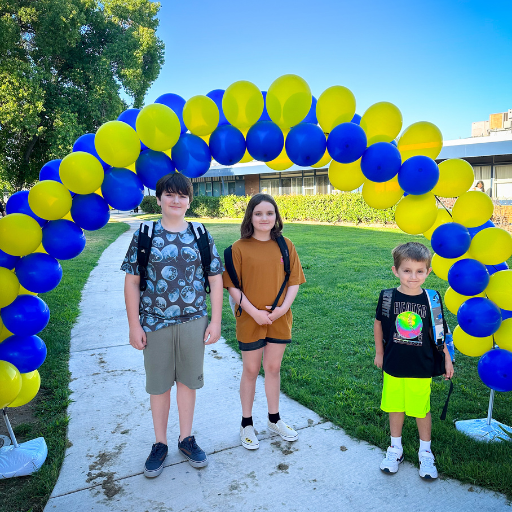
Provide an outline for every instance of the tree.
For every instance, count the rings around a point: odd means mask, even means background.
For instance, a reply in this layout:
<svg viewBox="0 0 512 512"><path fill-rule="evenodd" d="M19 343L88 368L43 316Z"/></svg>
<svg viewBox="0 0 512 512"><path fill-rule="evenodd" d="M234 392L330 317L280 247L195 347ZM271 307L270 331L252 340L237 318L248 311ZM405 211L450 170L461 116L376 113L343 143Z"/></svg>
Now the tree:
<svg viewBox="0 0 512 512"><path fill-rule="evenodd" d="M49 160L63 157L71 151L74 141L84 133L94 133L103 122L115 119L129 105L120 97L122 93L132 98L134 108L142 106L146 92L157 77L164 60L164 44L157 36L159 3L147 0L0 0L0 155L0 182L8 182L14 191L29 186L37 181L40 168Z"/></svg>

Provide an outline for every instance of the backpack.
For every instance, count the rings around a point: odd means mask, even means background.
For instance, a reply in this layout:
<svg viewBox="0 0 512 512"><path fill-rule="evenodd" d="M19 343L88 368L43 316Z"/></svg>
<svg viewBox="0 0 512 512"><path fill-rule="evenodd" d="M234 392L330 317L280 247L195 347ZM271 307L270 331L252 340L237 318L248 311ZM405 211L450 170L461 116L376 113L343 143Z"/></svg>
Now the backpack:
<svg viewBox="0 0 512 512"><path fill-rule="evenodd" d="M289 279L291 271L290 266L290 260L288 248L284 237L281 235L275 240L279 246L283 260L285 277L277 296L269 311L274 311ZM224 250L224 256L225 268L234 286L242 292L242 284L239 280L234 265L232 255L232 246L230 246ZM242 295L241 293L240 302L237 306L230 296L230 303L232 306L233 312L236 317L240 317L242 313L242 309L241 305L242 299Z"/></svg>
<svg viewBox="0 0 512 512"><path fill-rule="evenodd" d="M145 291L147 287L147 268L151 251L154 232L155 222L145 222L140 224L137 251L137 261L139 269L140 278L139 291ZM206 294L210 294L210 289L208 275L210 271L211 259L208 232L203 224L196 222L188 222L197 244L200 254L203 273L205 280L204 286Z"/></svg>

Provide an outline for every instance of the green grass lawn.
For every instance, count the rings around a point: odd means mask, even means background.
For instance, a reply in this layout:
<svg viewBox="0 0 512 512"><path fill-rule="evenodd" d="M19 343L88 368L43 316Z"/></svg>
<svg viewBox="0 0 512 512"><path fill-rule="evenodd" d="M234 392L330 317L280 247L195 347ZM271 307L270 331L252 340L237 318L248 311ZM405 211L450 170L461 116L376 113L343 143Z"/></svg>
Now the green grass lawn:
<svg viewBox="0 0 512 512"><path fill-rule="evenodd" d="M390 269L392 265L391 250L397 244L413 240L430 245L423 236L406 235L397 229L355 227L285 223L284 235L294 241L308 282L302 285L292 308L294 316L293 343L287 348L282 367L282 391L345 430L349 434L386 450L389 443L388 417L379 409L383 373L374 366L373 322L379 290L399 284ZM438 420L450 386L440 378L434 379L432 395L433 449L441 475L502 492L512 499L512 442L487 444L473 441L455 429L454 420L487 417L489 390L480 380L477 371L478 358L470 358L457 352L453 392L446 421ZM239 237L239 221L202 220L214 237L220 254ZM418 436L414 420L407 418L404 426L403 440L406 459L417 464ZM493 418L512 426L512 394L496 393ZM238 350L235 335L235 322L228 304L226 291L222 332L232 347ZM444 293L449 284L431 274L424 285ZM447 320L452 330L457 324L455 316L446 311Z"/></svg>
<svg viewBox="0 0 512 512"><path fill-rule="evenodd" d="M39 296L49 305L51 318L47 327L39 336L45 341L48 351L47 359L39 369L41 376L41 388L35 400L35 408L33 420L20 425L14 430L19 442L39 437L44 437L48 447L48 456L40 471L30 476L5 480L0 480L0 512L42 511L56 483L64 456L68 418L67 409L70 400L69 393L69 370L68 366L71 331L78 315L81 292L90 274L104 250L122 233L129 229L129 225L122 223L110 223L100 231L86 232L87 244L83 252L73 260L61 261L63 276L61 283L55 290ZM14 409L11 414L17 414Z"/></svg>

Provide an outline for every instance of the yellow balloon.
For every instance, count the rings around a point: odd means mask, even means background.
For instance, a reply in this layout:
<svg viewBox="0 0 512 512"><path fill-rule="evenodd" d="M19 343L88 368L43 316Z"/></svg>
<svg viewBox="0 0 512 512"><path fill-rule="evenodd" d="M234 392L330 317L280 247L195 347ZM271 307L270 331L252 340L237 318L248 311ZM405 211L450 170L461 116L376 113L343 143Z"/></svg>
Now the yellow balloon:
<svg viewBox="0 0 512 512"><path fill-rule="evenodd" d="M140 153L140 142L139 137L133 128L129 125L121 121L110 121L103 124L98 130L95 136L95 147L98 154L103 161L114 167L124 167L133 163L138 157ZM137 117L138 124L142 110Z"/></svg>
<svg viewBox="0 0 512 512"><path fill-rule="evenodd" d="M324 155L320 160L320 161L313 165L311 165L311 167L316 168L321 168L325 167L332 161L332 157L329 154L327 148L324 154Z"/></svg>
<svg viewBox="0 0 512 512"><path fill-rule="evenodd" d="M20 374L21 378L21 389L15 400L8 405L8 407L19 407L26 404L32 400L37 394L39 390L41 381L39 373L36 369L33 371L28 373Z"/></svg>
<svg viewBox="0 0 512 512"><path fill-rule="evenodd" d="M473 337L462 330L460 326L457 326L453 332L453 341L456 348L462 353L471 357L479 357L493 348L493 336L483 337Z"/></svg>
<svg viewBox="0 0 512 512"><path fill-rule="evenodd" d="M229 86L224 93L222 101L222 108L225 116L228 122L245 133L252 125L256 123L263 113L264 107L264 100L261 92L256 85L248 81L237 81Z"/></svg>
<svg viewBox="0 0 512 512"><path fill-rule="evenodd" d="M22 384L20 373L14 365L6 361L0 360L0 409L7 407L12 402L16 399L21 390Z"/></svg>
<svg viewBox="0 0 512 512"><path fill-rule="evenodd" d="M67 214L62 217L62 219L69 220L73 222L75 221L73 219L70 212L67 213Z"/></svg>
<svg viewBox="0 0 512 512"><path fill-rule="evenodd" d="M4 267L0 267L0 308L6 307L14 301L18 294L20 285L17 277L14 272Z"/></svg>
<svg viewBox="0 0 512 512"><path fill-rule="evenodd" d="M42 244L42 243L32 252L37 253L47 253L47 252L44 248Z"/></svg>
<svg viewBox="0 0 512 512"><path fill-rule="evenodd" d="M179 140L181 129L180 121L174 111L166 105L154 103L143 108L137 116L136 121L136 128L137 134L142 142L149 148L156 151L163 151L171 149ZM136 158L122 166L123 167L134 162L138 155L137 153Z"/></svg>
<svg viewBox="0 0 512 512"><path fill-rule="evenodd" d="M320 96L317 103L316 110L317 118L320 125L325 133L329 134L333 128L342 123L351 121L354 116L356 108L356 102L354 94L347 88L343 86L332 86L325 90Z"/></svg>
<svg viewBox="0 0 512 512"><path fill-rule="evenodd" d="M493 204L491 199L487 194L477 191L468 191L459 196L452 209L453 222L459 223L467 227L476 227L480 226L489 220L493 213Z"/></svg>
<svg viewBox="0 0 512 512"><path fill-rule="evenodd" d="M269 162L264 163L270 168L277 171L282 171L288 169L293 166L293 162L288 158L284 144L281 152L277 158ZM289 129L283 129L283 135L286 143L286 138L289 132Z"/></svg>
<svg viewBox="0 0 512 512"><path fill-rule="evenodd" d="M272 121L283 129L290 128L300 123L308 115L312 102L312 95L309 86L305 80L298 75L288 74L278 78L272 83L268 89L266 99L267 112Z"/></svg>
<svg viewBox="0 0 512 512"><path fill-rule="evenodd" d="M21 213L13 213L0 218L0 249L8 254L15 256L24 256L33 252L42 242L42 231L40 226L36 220L29 216Z"/></svg>
<svg viewBox="0 0 512 512"><path fill-rule="evenodd" d="M129 164L131 165L126 166L127 169L135 173L136 173L136 170L135 163ZM103 197L101 193L101 188L94 192L102 197ZM170 154L170 151L169 152Z"/></svg>
<svg viewBox="0 0 512 512"><path fill-rule="evenodd" d="M213 100L206 96L198 95L189 99L186 103L183 109L183 119L186 126L191 133L200 137L211 134L215 129L219 122L219 111L217 106Z"/></svg>
<svg viewBox="0 0 512 512"><path fill-rule="evenodd" d="M245 163L252 162L254 159L249 153L246 148L246 150L244 155L242 158L238 163Z"/></svg>
<svg viewBox="0 0 512 512"><path fill-rule="evenodd" d="M38 293L30 291L25 288L20 284L19 289L18 295L26 295L28 294L36 296L38 295Z"/></svg>
<svg viewBox="0 0 512 512"><path fill-rule="evenodd" d="M509 259L512 255L512 238L511 234L503 229L495 227L490 227L482 230L476 234L472 240L470 248L471 257L486 265L496 265Z"/></svg>
<svg viewBox="0 0 512 512"><path fill-rule="evenodd" d="M348 164L343 164L333 160L330 164L328 172L328 177L331 184L337 189L343 191L351 191L360 187L366 179L363 174L360 167L361 159Z"/></svg>
<svg viewBox="0 0 512 512"><path fill-rule="evenodd" d="M497 272L490 276L489 283L485 291L488 298L500 308L506 310L512 310L512 270L503 270Z"/></svg>
<svg viewBox="0 0 512 512"><path fill-rule="evenodd" d="M464 302L470 298L477 297L485 297L485 294L483 292L477 295L472 296L468 296L462 295L458 293L450 287L446 291L444 297L444 304L450 312L456 315L460 306Z"/></svg>
<svg viewBox="0 0 512 512"><path fill-rule="evenodd" d="M51 180L45 180L37 183L30 189L28 197L29 206L35 214L44 219L49 220L57 220L61 218L70 211L72 203L72 198L70 193L66 187L61 183Z"/></svg>
<svg viewBox="0 0 512 512"><path fill-rule="evenodd" d="M13 335L13 333L8 330L3 324L0 330L0 343L9 337Z"/></svg>
<svg viewBox="0 0 512 512"><path fill-rule="evenodd" d="M449 212L444 208L437 208L437 216L435 221L431 228L424 232L423 235L429 240L431 240L432 235L436 228L443 224L448 222L452 222L452 218Z"/></svg>
<svg viewBox="0 0 512 512"><path fill-rule="evenodd" d="M403 122L401 111L394 104L387 102L378 102L369 107L362 116L360 123L361 128L365 131L367 138L367 142L368 146L378 142L391 142L397 137L401 130Z"/></svg>
<svg viewBox="0 0 512 512"><path fill-rule="evenodd" d="M441 151L443 144L442 134L438 127L429 122L422 121L413 124L404 130L398 142L397 146L402 156L402 162L413 156L420 155L427 156L435 160Z"/></svg>
<svg viewBox="0 0 512 512"><path fill-rule="evenodd" d="M458 261L469 257L468 253L466 253L460 257L451 259L444 258L438 255L439 254L434 254L431 262L431 266L435 274L441 279L448 281L448 272L453 264Z"/></svg>
<svg viewBox="0 0 512 512"><path fill-rule="evenodd" d="M472 167L467 161L460 159L448 159L438 165L440 175L439 180L432 191L436 195L442 197L457 197L469 190L474 180L474 172Z"/></svg>
<svg viewBox="0 0 512 512"><path fill-rule="evenodd" d="M99 160L89 153L78 151L69 154L62 160L59 169L59 175L64 186L74 193L85 195L91 193L100 188L104 178L104 170Z"/></svg>
<svg viewBox="0 0 512 512"><path fill-rule="evenodd" d="M203 140L208 144L209 144L209 142L211 134L206 134L208 135L201 136L199 137Z"/></svg>
<svg viewBox="0 0 512 512"><path fill-rule="evenodd" d="M512 318L509 318L501 322L500 328L496 331L494 335L494 339L497 345L501 348L512 352Z"/></svg>
<svg viewBox="0 0 512 512"><path fill-rule="evenodd" d="M398 176L396 176L388 181L379 183L368 180L364 181L362 192L364 201L371 207L377 209L385 209L390 208L396 204L403 195L404 191L401 188L398 182Z"/></svg>
<svg viewBox="0 0 512 512"><path fill-rule="evenodd" d="M399 228L409 234L421 234L428 230L434 223L437 217L437 210L435 197L431 192L421 195L409 195L405 197L399 202L395 211L395 221Z"/></svg>

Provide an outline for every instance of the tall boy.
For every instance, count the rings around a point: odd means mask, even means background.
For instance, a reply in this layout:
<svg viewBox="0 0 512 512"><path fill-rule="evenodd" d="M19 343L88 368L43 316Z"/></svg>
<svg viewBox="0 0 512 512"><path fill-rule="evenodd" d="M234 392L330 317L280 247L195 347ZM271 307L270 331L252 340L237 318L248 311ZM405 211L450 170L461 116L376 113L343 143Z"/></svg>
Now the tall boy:
<svg viewBox="0 0 512 512"><path fill-rule="evenodd" d="M399 278L400 284L394 292L391 304L387 304L387 314L383 313L384 291L380 292L374 325L374 333L376 352L374 363L379 368L383 368L383 385L381 409L388 413L391 433L391 444L380 466L381 470L387 473L397 473L399 464L403 461L403 453L401 435L405 415L415 417L420 439L419 457L420 465L419 476L426 479L433 479L438 477L434 456L431 450L431 425L430 402L431 383L434 367L434 352L433 329L428 298L425 291L421 287L430 273L431 254L427 247L419 243L410 242L397 246L392 252L394 263L392 270L395 276ZM454 370L446 345L444 345L445 363L445 379L449 379L453 376ZM444 328L447 333L446 323Z"/></svg>
<svg viewBox="0 0 512 512"><path fill-rule="evenodd" d="M205 300L206 296L200 254L190 225L184 218L193 198L193 189L190 180L179 173L171 173L158 180L156 188L157 203L162 208L162 218L156 222L147 272L147 286L145 291L139 291L140 278L137 262L137 249L139 230L135 232L121 268L126 272L125 285L125 298L129 327L129 342L136 350L143 350L146 375L146 390L149 394L155 435L155 440L144 468L144 474L148 477L156 477L161 473L168 450L167 443L167 428L170 405L170 389L176 381L180 432L177 448L188 460L193 467L205 467L208 462L205 452L199 447L191 434L196 395L196 390L203 386L204 345L217 342L220 337L223 292L222 277L223 267L211 236L208 234L211 257L209 277L212 317L209 325Z"/></svg>

